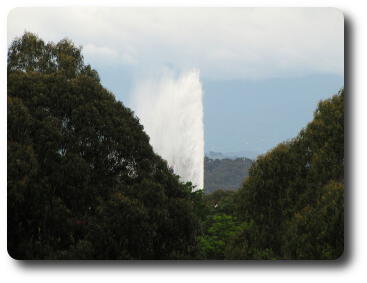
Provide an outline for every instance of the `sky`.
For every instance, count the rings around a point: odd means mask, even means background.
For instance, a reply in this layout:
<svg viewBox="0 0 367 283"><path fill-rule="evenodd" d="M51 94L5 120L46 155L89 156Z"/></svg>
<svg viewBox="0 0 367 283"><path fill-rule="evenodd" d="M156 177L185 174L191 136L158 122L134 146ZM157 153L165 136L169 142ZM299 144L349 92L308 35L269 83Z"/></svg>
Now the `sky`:
<svg viewBox="0 0 367 283"><path fill-rule="evenodd" d="M43 40L56 42L66 37L82 47L85 61L98 71L103 85L114 93L125 105L132 107L132 94L139 82L156 77L167 70L177 74L193 69L199 70L204 94L204 116L205 150L224 152L249 151L262 154L280 142L292 138L310 121L319 100L327 98L336 93L344 84L344 20L341 11L334 8L107 8L80 7L76 8L16 8L8 14L8 45L17 36L21 36L24 31L36 32Z"/></svg>

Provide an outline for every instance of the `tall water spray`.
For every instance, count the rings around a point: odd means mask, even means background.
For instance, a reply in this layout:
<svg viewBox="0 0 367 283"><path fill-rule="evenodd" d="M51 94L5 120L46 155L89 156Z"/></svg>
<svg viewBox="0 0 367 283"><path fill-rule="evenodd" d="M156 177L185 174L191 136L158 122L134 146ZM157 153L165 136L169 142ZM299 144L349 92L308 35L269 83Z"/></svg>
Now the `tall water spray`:
<svg viewBox="0 0 367 283"><path fill-rule="evenodd" d="M176 77L171 74L166 74L155 80L147 80L139 83L133 94L135 112L143 125L145 130L150 137L150 141L153 147L154 151L164 158L173 169L175 173L179 175L182 181L189 181L199 189L203 189L204 177L204 140L203 117L203 93L198 70L192 70L183 73Z"/></svg>

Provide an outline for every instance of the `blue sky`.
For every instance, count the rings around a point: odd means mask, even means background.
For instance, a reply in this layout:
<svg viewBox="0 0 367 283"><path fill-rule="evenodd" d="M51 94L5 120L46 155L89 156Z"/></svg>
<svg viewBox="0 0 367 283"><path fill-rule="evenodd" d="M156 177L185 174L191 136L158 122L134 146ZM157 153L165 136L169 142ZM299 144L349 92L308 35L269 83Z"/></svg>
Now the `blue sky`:
<svg viewBox="0 0 367 283"><path fill-rule="evenodd" d="M344 84L344 19L340 11L333 8L149 8L81 8L18 8L11 11L8 17L8 45L15 36L20 36L25 30L35 32L46 41L56 41L67 37L83 47L84 60L89 63L99 72L104 86L113 91L118 99L131 106L131 92L140 81L154 76L166 68L178 74L192 68L199 69L204 93L204 113L205 151L231 152L248 150L260 153L268 150L280 142L293 137L310 121L319 100L335 94Z"/></svg>

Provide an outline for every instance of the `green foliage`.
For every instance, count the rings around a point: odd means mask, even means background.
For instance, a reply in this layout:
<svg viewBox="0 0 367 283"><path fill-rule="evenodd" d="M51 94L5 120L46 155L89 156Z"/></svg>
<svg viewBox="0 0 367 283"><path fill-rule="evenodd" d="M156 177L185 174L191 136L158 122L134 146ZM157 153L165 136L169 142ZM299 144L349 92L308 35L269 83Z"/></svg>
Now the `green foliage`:
<svg viewBox="0 0 367 283"><path fill-rule="evenodd" d="M204 259L226 259L225 255L228 245L232 239L246 227L245 223L241 223L233 214L235 209L234 203L235 191L230 191L218 190L210 194L206 194L202 191L198 194L202 197L195 202L196 207L200 207L202 227L202 234L198 237L199 251L200 249L199 258Z"/></svg>
<svg viewBox="0 0 367 283"><path fill-rule="evenodd" d="M51 42L46 44L34 34L27 32L20 38L18 38L13 41L8 51L8 73L17 71L30 72L40 72L45 74L49 74L58 72L61 73L68 78L75 78L77 75L84 74L99 80L97 72L91 69L90 65L84 65L83 57L81 53L81 47L76 47L69 39L64 39L56 44Z"/></svg>
<svg viewBox="0 0 367 283"><path fill-rule="evenodd" d="M306 206L300 211L296 212L286 225L287 229L283 236L284 257L288 258L307 259L313 258L324 259L335 259L342 255L343 251L344 227L344 217L343 212L344 206L343 199L344 189L343 184L332 181L322 188L321 197L313 206Z"/></svg>
<svg viewBox="0 0 367 283"><path fill-rule="evenodd" d="M233 215L235 212L236 207L235 206L235 199L236 195L235 191L227 190L217 190L209 194L205 195L205 201L207 204L209 210L209 214L212 215L224 214Z"/></svg>
<svg viewBox="0 0 367 283"><path fill-rule="evenodd" d="M18 259L165 259L192 258L197 251L197 236L200 230L199 218L195 215L191 184L182 184L167 163L154 153L149 143L149 139L133 112L115 100L114 96L100 84L97 72L88 65L84 65L81 49L68 40L46 44L34 34L26 33L11 44L8 54L8 246L9 255Z"/></svg>
<svg viewBox="0 0 367 283"><path fill-rule="evenodd" d="M239 232L235 236L231 238L227 245L225 252L225 258L235 260L251 260L255 259L260 260L272 260L277 259L276 255L271 248L266 248L260 247L258 243L259 227L253 222L242 222L242 226Z"/></svg>
<svg viewBox="0 0 367 283"><path fill-rule="evenodd" d="M203 236L199 236L199 244L202 250L202 256L207 259L225 259L225 251L228 244L230 240L236 236L241 230L245 228L245 224L240 224L235 217L225 214L220 215L214 215L209 217L206 224L207 228Z"/></svg>
<svg viewBox="0 0 367 283"><path fill-rule="evenodd" d="M242 220L254 224L253 232L240 235L236 244L248 247L245 243L251 242L252 249L259 251L271 251L270 257L291 259L335 259L342 254L344 247L343 233L344 219L343 193L344 189L344 89L339 94L328 100L320 102L314 116L314 120L293 140L279 145L266 154L258 158L251 168L249 177L238 192L237 213ZM243 254L234 256L240 258L256 257L255 253L249 254L245 248ZM252 241L255 234L256 241Z"/></svg>

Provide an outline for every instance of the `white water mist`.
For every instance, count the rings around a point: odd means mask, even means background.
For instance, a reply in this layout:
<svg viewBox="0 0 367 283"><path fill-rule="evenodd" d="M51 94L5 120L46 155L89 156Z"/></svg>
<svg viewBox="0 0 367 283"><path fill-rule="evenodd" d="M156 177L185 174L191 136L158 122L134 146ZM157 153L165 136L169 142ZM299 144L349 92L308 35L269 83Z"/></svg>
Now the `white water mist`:
<svg viewBox="0 0 367 283"><path fill-rule="evenodd" d="M203 189L204 177L204 139L203 116L203 93L198 70L192 70L183 73L176 77L172 73L166 74L155 80L146 80L138 84L133 94L135 112L143 126L146 132L150 137L150 141L156 153L163 157L173 169L175 173L180 176L182 181L189 181L199 189Z"/></svg>

